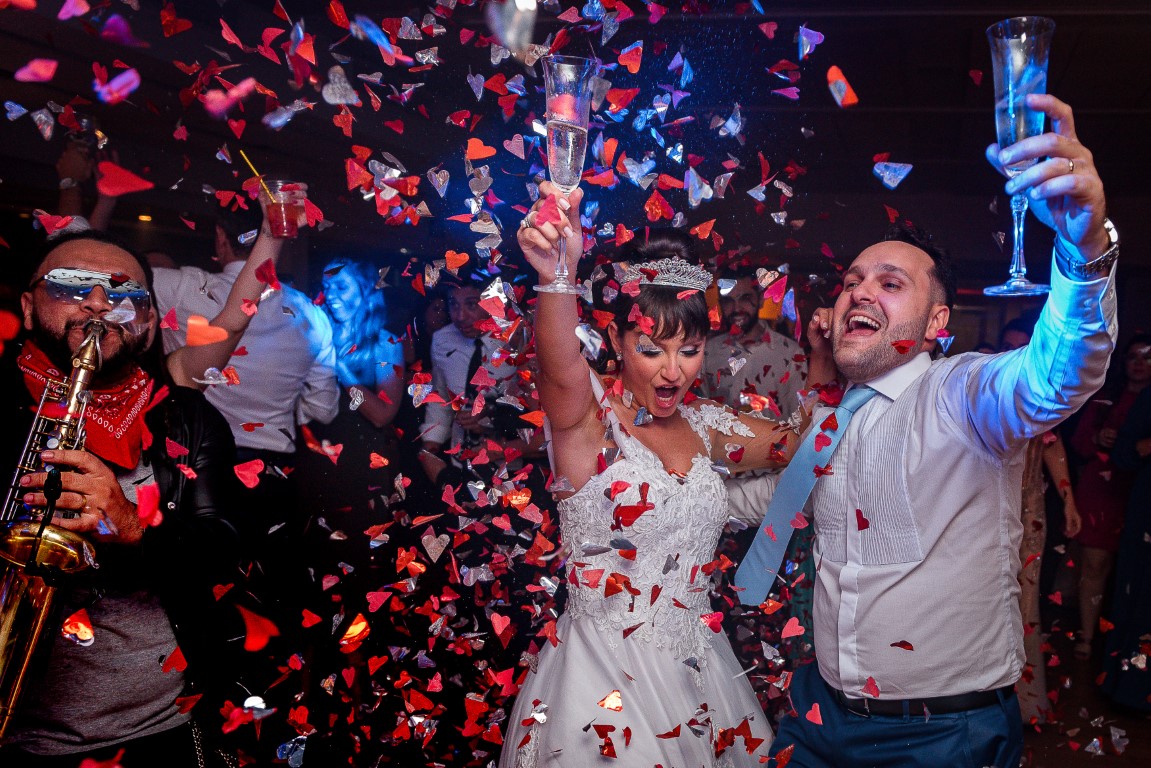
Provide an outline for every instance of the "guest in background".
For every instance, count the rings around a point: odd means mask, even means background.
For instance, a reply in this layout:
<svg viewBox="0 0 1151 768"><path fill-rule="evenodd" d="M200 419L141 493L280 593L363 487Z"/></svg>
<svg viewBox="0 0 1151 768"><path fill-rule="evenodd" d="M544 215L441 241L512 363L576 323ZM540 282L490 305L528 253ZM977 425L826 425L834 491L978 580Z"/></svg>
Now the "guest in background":
<svg viewBox="0 0 1151 768"><path fill-rule="evenodd" d="M1117 703L1151 712L1151 673L1148 669L1147 658L1151 651L1147 638L1151 631L1151 387L1144 387L1133 405L1117 436L1111 457L1117 467L1135 473L1119 545L1115 587L1110 618L1115 626L1108 634L1101 689Z"/></svg>
<svg viewBox="0 0 1151 768"><path fill-rule="evenodd" d="M162 316L174 313L175 327L162 323L165 351L199 349L187 344L191 316L213 317L226 305L249 321L239 353L214 364L228 373L197 370L196 379L213 382L204 394L228 421L237 445L237 464L250 466L256 485L240 488L241 532L254 565L251 585L270 617L282 624L297 617L295 589L282 586L305 578L296 561L303 520L294 478L297 425L311 420L330 421L336 414L338 394L329 319L303 293L288 286L269 292L257 306L237 296L234 288L241 280L249 280L269 259L274 266L285 241L274 237L257 212L220 212L215 229L215 258L223 270L215 274L193 267L154 270L156 298ZM228 338L235 345L240 336L230 331ZM250 232L260 233L252 241Z"/></svg>
<svg viewBox="0 0 1151 768"><path fill-rule="evenodd" d="M1134 478L1131 472L1117 467L1111 458L1117 437L1139 395L1151 381L1151 334L1138 334L1128 342L1124 356L1115 360L1112 369L1114 375L1110 386L1085 407L1072 440L1072 447L1086 462L1080 470L1075 491L1076 504L1081 511L1082 526L1076 540L1081 546L1079 558L1080 570L1078 603L1081 622L1079 638L1074 650L1076 658L1089 659L1100 614L1104 589L1113 567Z"/></svg>
<svg viewBox="0 0 1151 768"><path fill-rule="evenodd" d="M719 306L722 313L722 329L707 340L702 390L705 396L739 410L746 407L740 394L772 398L785 419L798 404L796 394L805 387L806 359L800 346L782 334L771 330L760 316L764 302L763 291L755 276L745 271L733 275L734 283L725 293L722 283L719 292ZM755 410L764 409L762 402Z"/></svg>
<svg viewBox="0 0 1151 768"><path fill-rule="evenodd" d="M496 400L502 397L519 395L519 388L513 378L517 371L519 344L485 331L492 318L480 303L484 288L482 284L464 280L446 285L448 314L452 322L434 333L431 346L432 384L442 402L427 402L422 436L423 450L420 458L433 482L449 464L439 455L446 450L450 455L450 465L458 469L468 467L474 472L479 465L494 470L499 464L487 460L486 442L490 440L516 457L530 453L538 453L542 440L542 431L530 444L516 435L517 430L526 426L518 417L519 411Z"/></svg>
<svg viewBox="0 0 1151 768"><path fill-rule="evenodd" d="M1047 545L1048 518L1046 500L1045 467L1063 502L1064 536L1074 538L1081 526L1073 493L1065 448L1057 432L1052 430L1030 440L1026 449L1022 485L1021 518L1023 525L1023 536L1020 548L1021 571L1019 577L1021 588L1020 604L1024 628L1025 669L1016 687L1021 713L1025 723L1046 723L1051 708L1047 693L1040 601L1043 585L1041 574L1044 559L1051 550ZM1007 352L1026 346L1031 340L1035 323L1025 318L1016 318L1005 325L1000 334L1000 352Z"/></svg>
<svg viewBox="0 0 1151 768"><path fill-rule="evenodd" d="M356 710L370 694L366 676L358 676L336 696L329 683L344 669L368 664L358 645L370 630L378 641L392 633L391 622L379 622L368 631L366 594L396 578L394 569L386 569L396 558L396 546L414 542L401 538L411 528L403 516L403 488L396 484L401 445L393 423L400 407L404 383L403 344L387 326L387 303L378 268L372 262L340 257L329 260L323 267L319 305L331 323L335 350L335 367L340 389L339 411L331 423L305 425L297 475L308 518L302 561L313 577L301 596L307 610L321 617L331 631L307 637L304 703L322 732L308 740L308 759L318 765L334 764L339 754L350 754L361 735L352 723L337 718L341 698L348 697Z"/></svg>
<svg viewBox="0 0 1151 768"><path fill-rule="evenodd" d="M409 375L414 370L431 371L431 348L433 335L451 322L447 307L447 299L444 293L437 289L431 289L416 308L408 325L408 332L405 338L405 361Z"/></svg>
<svg viewBox="0 0 1151 768"><path fill-rule="evenodd" d="M325 456L319 463L309 459L310 470L325 469L316 480L322 483L311 488L323 512L366 508L373 497L390 495L397 457L398 441L392 424L401 405L405 368L403 343L386 325L387 309L384 291L377 285L379 270L370 262L339 257L329 261L323 268L320 306L332 326L335 369L340 388L338 413L328 425L311 425L309 447ZM323 442L343 447L333 462L323 448Z"/></svg>
<svg viewBox="0 0 1151 768"><path fill-rule="evenodd" d="M437 288L431 288L419 300L410 315L403 341L406 372L401 406L395 420L396 429L401 445L399 470L410 482L407 492L411 508L438 504L442 495L441 488L433 482L421 461L427 461L431 458L418 451L423 438L421 424L425 414L423 409L417 407L409 393L417 376L430 376L432 369L431 347L433 335L450 323L445 293Z"/></svg>

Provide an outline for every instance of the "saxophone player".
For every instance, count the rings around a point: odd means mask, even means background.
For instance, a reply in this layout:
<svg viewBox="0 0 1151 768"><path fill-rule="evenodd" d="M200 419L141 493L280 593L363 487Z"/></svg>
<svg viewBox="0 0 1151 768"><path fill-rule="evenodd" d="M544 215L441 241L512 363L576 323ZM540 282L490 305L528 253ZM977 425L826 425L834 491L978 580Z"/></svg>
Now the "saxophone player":
<svg viewBox="0 0 1151 768"><path fill-rule="evenodd" d="M243 635L228 623L212 587L234 582L237 536L226 505L234 493L234 443L228 424L190 383L177 363L163 364L155 338L159 321L150 292L150 272L144 260L101 233L81 232L52 242L36 265L21 300L25 338L0 368L0 422L24 427L4 429L9 467L14 467L46 379L67 379L72 357L95 319L107 328L100 341L102 363L90 381L85 450L54 450L42 458L62 470L62 487L52 524L77 532L94 544L98 565L60 587L57 602L61 621L45 639L50 649L24 690L0 754L4 768L78 765L85 756L104 761L118 756L121 766L202 766L205 743L220 727L206 727L202 737L193 721L219 713L209 697L212 672L227 675L211 639L214 630ZM18 474L17 491L25 505L43 507L46 472Z"/></svg>

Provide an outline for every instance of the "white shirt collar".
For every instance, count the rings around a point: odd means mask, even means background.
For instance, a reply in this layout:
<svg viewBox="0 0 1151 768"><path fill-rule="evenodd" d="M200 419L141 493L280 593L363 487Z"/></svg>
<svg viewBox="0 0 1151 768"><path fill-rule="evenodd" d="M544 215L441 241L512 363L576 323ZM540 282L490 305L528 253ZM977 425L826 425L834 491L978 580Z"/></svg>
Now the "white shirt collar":
<svg viewBox="0 0 1151 768"><path fill-rule="evenodd" d="M913 358L882 375L870 381L864 383L891 400L895 400L910 385L930 368L932 360L929 352L921 352Z"/></svg>

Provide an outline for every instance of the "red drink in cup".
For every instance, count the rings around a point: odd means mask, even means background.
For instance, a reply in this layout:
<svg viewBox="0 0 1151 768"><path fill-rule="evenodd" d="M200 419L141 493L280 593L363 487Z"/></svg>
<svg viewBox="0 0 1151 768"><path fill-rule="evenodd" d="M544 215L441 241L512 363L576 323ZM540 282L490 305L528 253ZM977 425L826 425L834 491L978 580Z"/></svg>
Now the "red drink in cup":
<svg viewBox="0 0 1151 768"><path fill-rule="evenodd" d="M265 202L265 213L272 236L279 238L297 238L300 225L306 225L305 203L307 184L278 180L268 180L265 189L261 189L261 195Z"/></svg>

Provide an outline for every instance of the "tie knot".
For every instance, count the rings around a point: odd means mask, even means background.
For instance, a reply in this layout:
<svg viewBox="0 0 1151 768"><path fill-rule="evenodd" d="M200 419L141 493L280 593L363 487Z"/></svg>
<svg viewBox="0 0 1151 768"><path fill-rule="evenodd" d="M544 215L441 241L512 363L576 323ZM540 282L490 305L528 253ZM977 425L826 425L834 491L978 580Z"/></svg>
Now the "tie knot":
<svg viewBox="0 0 1151 768"><path fill-rule="evenodd" d="M869 386L861 385L856 385L847 391L843 396L838 408L854 413L874 396L878 392Z"/></svg>

